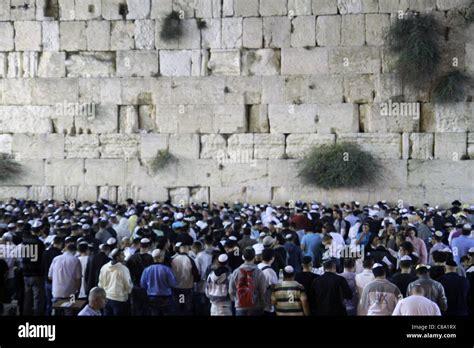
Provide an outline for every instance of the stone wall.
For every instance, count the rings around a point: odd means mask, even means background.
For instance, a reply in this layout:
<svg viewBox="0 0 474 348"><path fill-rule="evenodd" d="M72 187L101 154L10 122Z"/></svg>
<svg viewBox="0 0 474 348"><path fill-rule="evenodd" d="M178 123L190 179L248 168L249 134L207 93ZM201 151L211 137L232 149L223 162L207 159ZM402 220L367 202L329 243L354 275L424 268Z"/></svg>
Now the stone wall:
<svg viewBox="0 0 474 348"><path fill-rule="evenodd" d="M474 201L474 160L460 160L468 152L474 159L474 91L470 92L470 102L442 106L429 103L429 96L403 85L393 70L393 60L384 45L384 33L401 10L433 11L450 30L446 36L447 60L458 58L461 70L474 71L474 25L462 30L454 19L455 10L470 4L468 0L81 0L0 0L0 151L14 156L25 168L25 174L1 184L0 199L14 196L35 199L108 199L121 201L128 197L145 200L214 201L284 202L288 200L313 199L335 202L352 199L364 202L379 200L440 204L456 199ZM375 186L328 191L303 186L297 176L297 162L311 145L353 141L382 159L384 170ZM416 116L381 116L380 103L401 99L406 102L420 102L421 114ZM163 20L174 9L182 15L183 36L172 42L162 40L160 34ZM168 149L178 160L165 169L153 172L149 165L159 150ZM205 21L206 28L198 28L199 18Z"/></svg>

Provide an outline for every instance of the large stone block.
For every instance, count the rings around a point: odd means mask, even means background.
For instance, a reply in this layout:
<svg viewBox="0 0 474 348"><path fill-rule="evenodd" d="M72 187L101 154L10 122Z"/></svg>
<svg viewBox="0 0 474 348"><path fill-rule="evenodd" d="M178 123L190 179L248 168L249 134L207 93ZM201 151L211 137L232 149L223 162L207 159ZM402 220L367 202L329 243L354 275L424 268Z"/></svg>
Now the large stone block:
<svg viewBox="0 0 474 348"><path fill-rule="evenodd" d="M285 154L285 134L254 134L254 159L279 159L284 158Z"/></svg>
<svg viewBox="0 0 474 348"><path fill-rule="evenodd" d="M243 26L243 22L242 18L236 17L238 18L222 18L222 25L221 29L222 35L222 48L228 49L237 48L241 48L242 46Z"/></svg>
<svg viewBox="0 0 474 348"><path fill-rule="evenodd" d="M207 133L214 133L214 107L206 105L189 105L181 107L179 105L176 116L177 126L177 132L182 133L196 133L200 134Z"/></svg>
<svg viewBox="0 0 474 348"><path fill-rule="evenodd" d="M60 46L61 50L68 51L83 51L87 49L86 22L82 21L68 21L66 22L60 22L59 31L60 29Z"/></svg>
<svg viewBox="0 0 474 348"><path fill-rule="evenodd" d="M128 134L133 133L137 133L139 128L138 111L137 106L133 105L128 105L126 106L120 106L119 111L119 129L120 133L124 133Z"/></svg>
<svg viewBox="0 0 474 348"><path fill-rule="evenodd" d="M287 1L285 0L260 0L260 6L259 11L261 16L283 16L287 14Z"/></svg>
<svg viewBox="0 0 474 348"><path fill-rule="evenodd" d="M198 134L171 134L169 140L169 149L171 153L175 156L179 158L190 159L198 159L200 151L200 138Z"/></svg>
<svg viewBox="0 0 474 348"><path fill-rule="evenodd" d="M22 172L9 179L2 179L2 186L19 185L36 185L40 186L45 185L45 167L44 160L40 159L25 159L16 161L20 166Z"/></svg>
<svg viewBox="0 0 474 348"><path fill-rule="evenodd" d="M285 48L281 50L281 71L282 75L291 75L320 74L327 73L329 68L328 61L328 51L324 48L315 48L311 49L295 48L287 49Z"/></svg>
<svg viewBox="0 0 474 348"><path fill-rule="evenodd" d="M339 103L343 101L343 80L341 77L328 75L322 76L314 76L309 75L305 76L292 76L285 79L283 100L287 103L297 104L304 103L313 104L320 103L324 104L328 103Z"/></svg>
<svg viewBox="0 0 474 348"><path fill-rule="evenodd" d="M366 131L376 133L389 133L418 132L420 129L420 121L421 105L418 103L400 103L390 101L386 103L380 103L365 107L364 105L365 117Z"/></svg>
<svg viewBox="0 0 474 348"><path fill-rule="evenodd" d="M139 130L147 132L154 131L156 130L156 109L154 105L140 105L138 108L138 112Z"/></svg>
<svg viewBox="0 0 474 348"><path fill-rule="evenodd" d="M259 16L259 0L234 0L234 15L240 17L255 17Z"/></svg>
<svg viewBox="0 0 474 348"><path fill-rule="evenodd" d="M73 0L58 0L60 11L60 19L63 21L71 21L75 19L75 1Z"/></svg>
<svg viewBox="0 0 474 348"><path fill-rule="evenodd" d="M121 4L125 4L127 2L124 0L105 0L107 1L102 1L102 15L104 19L109 20L118 20L123 19L123 18L119 11L119 7Z"/></svg>
<svg viewBox="0 0 474 348"><path fill-rule="evenodd" d="M245 187L235 186L227 187L210 187L210 202L228 202L241 201L245 200Z"/></svg>
<svg viewBox="0 0 474 348"><path fill-rule="evenodd" d="M64 136L61 134L36 134L32 135L26 134L15 134L13 137L12 151L16 159L60 159L64 158Z"/></svg>
<svg viewBox="0 0 474 348"><path fill-rule="evenodd" d="M400 78L397 74L378 74L373 77L374 81L375 89L377 92L374 101L378 103L386 103L390 100L394 100L398 99L403 95L403 91L402 82Z"/></svg>
<svg viewBox="0 0 474 348"><path fill-rule="evenodd" d="M225 138L221 135L217 134L211 134L207 135L202 135L200 139L201 140L200 155L200 159L214 159L218 158L226 153L227 146L227 142Z"/></svg>
<svg viewBox="0 0 474 348"><path fill-rule="evenodd" d="M210 58L208 63L208 67L210 70L212 75L240 75L240 50L215 50L211 49L210 54Z"/></svg>
<svg viewBox="0 0 474 348"><path fill-rule="evenodd" d="M381 56L379 48L375 47L363 46L364 47L350 48L334 48L329 54L329 70L331 74L376 74L380 73L381 67Z"/></svg>
<svg viewBox="0 0 474 348"><path fill-rule="evenodd" d="M264 47L275 48L286 48L290 47L291 41L291 20L287 17L263 17L263 24Z"/></svg>
<svg viewBox="0 0 474 348"><path fill-rule="evenodd" d="M104 186L111 185L115 185L120 186L125 184L127 162L122 159L85 159L85 176L84 180L86 185Z"/></svg>
<svg viewBox="0 0 474 348"><path fill-rule="evenodd" d="M224 79L220 77L192 78L186 77L178 77L173 79L170 89L172 90L170 98L170 103L174 105L184 105L193 104L198 105L221 104L224 98Z"/></svg>
<svg viewBox="0 0 474 348"><path fill-rule="evenodd" d="M38 72L38 76L44 78L56 78L65 77L66 73L65 60L66 60L64 52L50 52L46 51L41 54L39 62Z"/></svg>
<svg viewBox="0 0 474 348"><path fill-rule="evenodd" d="M106 51L110 50L110 33L111 31L110 26L110 22L106 21L88 21L86 30L87 46L88 51Z"/></svg>
<svg viewBox="0 0 474 348"><path fill-rule="evenodd" d="M444 189L451 188L459 188L468 189L470 193L472 190L472 178L474 175L474 167L471 161L436 160L432 161L426 161L413 160L409 161L408 174L408 184L412 187L422 187L441 192L444 196L448 192Z"/></svg>
<svg viewBox="0 0 474 348"><path fill-rule="evenodd" d="M5 0L5 6L1 6L0 9L0 20L2 21L6 21L10 20L10 9L11 11L10 4L10 0Z"/></svg>
<svg viewBox="0 0 474 348"><path fill-rule="evenodd" d="M291 46L294 47L311 47L316 45L316 20L314 16L298 16L292 20Z"/></svg>
<svg viewBox="0 0 474 348"><path fill-rule="evenodd" d="M240 186L269 186L269 176L267 170L267 160L260 160L240 161L237 158L237 161L230 161L224 162L222 172L222 186L233 186L231 185Z"/></svg>
<svg viewBox="0 0 474 348"><path fill-rule="evenodd" d="M13 197L17 198L27 198L28 191L28 187L26 186L1 186L0 189L0 200L5 201L9 200Z"/></svg>
<svg viewBox="0 0 474 348"><path fill-rule="evenodd" d="M253 133L268 133L269 131L268 109L268 105L261 104L259 105L252 105L250 108L249 131Z"/></svg>
<svg viewBox="0 0 474 348"><path fill-rule="evenodd" d="M41 23L32 21L17 21L14 23L15 35L15 50L20 51L40 51L42 42L41 29Z"/></svg>
<svg viewBox="0 0 474 348"><path fill-rule="evenodd" d="M151 9L151 5L150 0L127 0L128 9L127 18L128 19L143 19L147 18L150 14Z"/></svg>
<svg viewBox="0 0 474 348"><path fill-rule="evenodd" d="M163 76L191 76L192 70L192 50L160 50L160 74Z"/></svg>
<svg viewBox="0 0 474 348"><path fill-rule="evenodd" d="M214 132L223 134L240 133L245 133L248 127L246 114L246 110L244 105L216 105L214 111L215 109L214 118Z"/></svg>
<svg viewBox="0 0 474 348"><path fill-rule="evenodd" d="M138 77L142 76L147 77L156 76L159 70L158 59L158 52L154 51L117 51L117 75L124 77Z"/></svg>
<svg viewBox="0 0 474 348"><path fill-rule="evenodd" d="M148 134L140 134L140 158L144 159L148 159L155 158L158 152L159 151L168 149L169 143L169 134L154 134L150 133Z"/></svg>
<svg viewBox="0 0 474 348"><path fill-rule="evenodd" d="M99 95L99 99L101 104L122 104L121 85L122 79L117 78L115 79L110 78L108 79L99 79L99 89L100 87ZM84 79L87 80L89 79Z"/></svg>
<svg viewBox="0 0 474 348"><path fill-rule="evenodd" d="M342 134L338 137L337 142L345 142L358 144L363 149L382 159L401 159L401 134L381 134L359 133L354 134Z"/></svg>
<svg viewBox="0 0 474 348"><path fill-rule="evenodd" d="M32 82L32 102L37 105L54 105L57 109L60 108L60 104L64 105L64 103L74 103L78 102L79 90L78 79L50 78L45 78L43 79L34 79ZM50 92L54 90L54 94Z"/></svg>
<svg viewBox="0 0 474 348"><path fill-rule="evenodd" d="M355 75L351 76L344 76L344 95L346 102L355 103L369 103L373 102L374 93L374 79L372 75Z"/></svg>
<svg viewBox="0 0 474 348"><path fill-rule="evenodd" d="M229 137L227 142L228 146L226 156L224 157L219 157L218 160L222 163L253 163L254 155L254 134L234 134Z"/></svg>
<svg viewBox="0 0 474 348"><path fill-rule="evenodd" d="M410 158L413 159L427 160L433 158L434 140L434 135L431 133L411 133L409 137L410 147Z"/></svg>
<svg viewBox="0 0 474 348"><path fill-rule="evenodd" d="M468 136L468 155L470 158L474 158L474 133L469 133Z"/></svg>
<svg viewBox="0 0 474 348"><path fill-rule="evenodd" d="M294 15L298 16L303 15L311 15L312 13L312 0L289 0L288 3L288 15Z"/></svg>
<svg viewBox="0 0 474 348"><path fill-rule="evenodd" d="M171 201L171 204L176 205L182 207L184 207L189 204L190 200L190 189L187 187L176 187L178 188L173 188L169 190L169 197Z"/></svg>
<svg viewBox="0 0 474 348"><path fill-rule="evenodd" d="M217 186L221 185L221 172L219 169L219 162L215 159L202 159L198 160L191 160L181 161L177 163L177 181L180 186L196 187L201 186Z"/></svg>
<svg viewBox="0 0 474 348"><path fill-rule="evenodd" d="M131 158L137 158L139 151L139 136L132 134L101 134L99 137L101 158L122 158L127 160Z"/></svg>
<svg viewBox="0 0 474 348"><path fill-rule="evenodd" d="M336 15L334 16L318 16L316 23L316 39L318 46L336 46L340 45L341 41L341 16Z"/></svg>
<svg viewBox="0 0 474 348"><path fill-rule="evenodd" d="M365 15L342 15L341 32L341 44L344 46L360 46L364 45L365 41Z"/></svg>
<svg viewBox="0 0 474 348"><path fill-rule="evenodd" d="M7 78L28 78L37 77L38 59L38 52L9 52L8 55L8 65Z"/></svg>
<svg viewBox="0 0 474 348"><path fill-rule="evenodd" d="M32 103L31 96L31 87L32 79L17 79L10 78L6 79L0 79L0 104L5 105L29 105Z"/></svg>
<svg viewBox="0 0 474 348"><path fill-rule="evenodd" d="M80 185L84 183L84 159L65 159L57 160L51 159L45 161L45 184L48 185L68 186L73 185Z"/></svg>
<svg viewBox="0 0 474 348"><path fill-rule="evenodd" d="M434 138L434 151L435 159L447 160L451 160L455 161L460 160L463 156L467 154L467 134L463 132L451 133L435 133Z"/></svg>
<svg viewBox="0 0 474 348"><path fill-rule="evenodd" d="M137 49L141 49L150 50L154 49L155 45L155 25L154 21L150 20L136 20L135 23L135 32L134 36L135 40L135 45Z"/></svg>
<svg viewBox="0 0 474 348"><path fill-rule="evenodd" d="M301 185L300 180L297 176L297 174L299 171L299 160L287 159L289 160L269 160L267 166L269 181L273 187L284 186L292 186ZM301 198L298 198L293 200L295 201Z"/></svg>
<svg viewBox="0 0 474 348"><path fill-rule="evenodd" d="M203 49L207 48L214 49L218 49L222 48L221 22L221 19L206 19L207 29L201 31L201 46Z"/></svg>
<svg viewBox="0 0 474 348"><path fill-rule="evenodd" d="M135 45L134 36L135 32L134 23L131 21L113 21L111 27L111 50L128 50L133 49Z"/></svg>
<svg viewBox="0 0 474 348"><path fill-rule="evenodd" d="M340 13L344 15L354 13L376 13L380 10L378 4L379 0L338 0L338 8ZM396 2L397 0L393 1Z"/></svg>
<svg viewBox="0 0 474 348"><path fill-rule="evenodd" d="M65 157L69 159L78 158L100 158L99 145L99 136L95 134L81 134L83 135L68 136L70 135L65 136L64 143Z"/></svg>
<svg viewBox="0 0 474 348"><path fill-rule="evenodd" d="M474 131L474 119L472 116L474 113L474 103L451 103L449 104L423 104L422 113L422 131L427 132L457 132Z"/></svg>
<svg viewBox="0 0 474 348"><path fill-rule="evenodd" d="M390 19L389 15L381 14L367 14L365 19L366 23L366 44L371 45L379 46L384 44L384 38L390 26Z"/></svg>
<svg viewBox="0 0 474 348"><path fill-rule="evenodd" d="M292 158L303 158L307 153L313 146L317 146L335 143L335 134L289 134L286 139L286 153L287 157Z"/></svg>
<svg viewBox="0 0 474 348"><path fill-rule="evenodd" d="M42 21L42 43L43 51L57 51L60 49L59 30L59 22L55 21Z"/></svg>
<svg viewBox="0 0 474 348"><path fill-rule="evenodd" d="M263 43L263 22L261 18L243 18L243 34L242 41L243 47L248 48L261 48Z"/></svg>
<svg viewBox="0 0 474 348"><path fill-rule="evenodd" d="M270 49L262 49L258 50L245 51L243 57L243 75L278 75L280 70L280 55L278 51Z"/></svg>
<svg viewBox="0 0 474 348"><path fill-rule="evenodd" d="M91 133L97 134L106 133L117 133L118 117L118 109L117 105L102 105L97 105L95 111L95 117L83 116L75 116L74 121L76 130L79 134L84 133L90 134Z"/></svg>
<svg viewBox="0 0 474 348"><path fill-rule="evenodd" d="M28 189L27 195L27 199L31 200L38 201L48 200L53 198L53 187L51 186L29 186Z"/></svg>
<svg viewBox="0 0 474 348"><path fill-rule="evenodd" d="M87 20L99 18L101 16L102 4L102 0L84 0L80 1L75 1L75 20Z"/></svg>
<svg viewBox="0 0 474 348"><path fill-rule="evenodd" d="M312 0L312 11L314 15L321 15L336 14L338 13L337 0Z"/></svg>
<svg viewBox="0 0 474 348"><path fill-rule="evenodd" d="M52 124L51 119L55 113L55 108L48 106L0 106L0 133L52 133Z"/></svg>
<svg viewBox="0 0 474 348"><path fill-rule="evenodd" d="M0 22L0 51L12 51L14 48L14 34L13 25L9 22Z"/></svg>
<svg viewBox="0 0 474 348"><path fill-rule="evenodd" d="M225 78L225 83L223 87L224 95L223 97L226 104L242 104L251 105L260 104L262 101L262 91L265 86L262 82L264 77L257 76L235 77L231 76Z"/></svg>
<svg viewBox="0 0 474 348"><path fill-rule="evenodd" d="M105 77L112 76L115 72L115 55L110 52L99 52L95 53L89 52L82 52L78 54L73 54L69 56L66 62L67 77Z"/></svg>

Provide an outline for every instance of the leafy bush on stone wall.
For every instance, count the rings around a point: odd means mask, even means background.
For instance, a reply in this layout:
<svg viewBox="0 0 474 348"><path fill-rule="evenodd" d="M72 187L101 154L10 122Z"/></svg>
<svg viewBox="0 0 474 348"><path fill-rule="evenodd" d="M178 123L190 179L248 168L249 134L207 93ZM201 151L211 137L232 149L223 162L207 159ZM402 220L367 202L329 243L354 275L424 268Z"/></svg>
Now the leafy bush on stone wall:
<svg viewBox="0 0 474 348"><path fill-rule="evenodd" d="M162 25L162 29L160 34L161 40L168 41L177 40L181 37L183 33L182 24L179 12L173 10L164 20Z"/></svg>
<svg viewBox="0 0 474 348"><path fill-rule="evenodd" d="M439 103L464 102L466 99L471 81L470 77L465 74L461 72L456 70L448 73L439 78L436 83L433 90L433 96L435 101Z"/></svg>
<svg viewBox="0 0 474 348"><path fill-rule="evenodd" d="M165 168L170 164L177 160L176 159L169 151L170 150L158 150L156 157L152 159L150 163L150 167L151 171L155 174L160 170Z"/></svg>
<svg viewBox="0 0 474 348"><path fill-rule="evenodd" d="M369 153L361 149L359 145L350 143L336 143L336 144L316 146L310 150L306 156L300 162L300 170L299 175L302 179L304 183L318 186L326 189L335 188L353 188L373 182L379 170L379 165L377 160Z"/></svg>
<svg viewBox="0 0 474 348"><path fill-rule="evenodd" d="M0 156L0 181L5 181L13 178L16 176L20 175L22 172L22 166L18 163L16 162L12 159L6 154L1 153Z"/></svg>

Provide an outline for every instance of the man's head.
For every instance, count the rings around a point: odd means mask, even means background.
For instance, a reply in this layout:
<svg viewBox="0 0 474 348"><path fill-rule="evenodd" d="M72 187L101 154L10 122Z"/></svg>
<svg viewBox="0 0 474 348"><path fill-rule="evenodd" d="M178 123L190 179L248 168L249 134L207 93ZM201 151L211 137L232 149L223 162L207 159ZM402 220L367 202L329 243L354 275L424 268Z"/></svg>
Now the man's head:
<svg viewBox="0 0 474 348"><path fill-rule="evenodd" d="M423 286L420 284L416 284L412 287L411 291L412 295L424 296L425 292Z"/></svg>
<svg viewBox="0 0 474 348"><path fill-rule="evenodd" d="M243 252L243 256L242 256L244 261L247 262L253 262L255 258L255 252L254 248L249 246L250 247L246 247Z"/></svg>
<svg viewBox="0 0 474 348"><path fill-rule="evenodd" d="M337 268L336 261L333 259L329 259L324 261L323 262L323 268L325 272L331 272L335 273L336 271L336 266Z"/></svg>
<svg viewBox="0 0 474 348"><path fill-rule="evenodd" d="M402 271L406 271L409 272L412 266L412 259L410 256L406 255L402 257L401 256L400 263L400 267Z"/></svg>
<svg viewBox="0 0 474 348"><path fill-rule="evenodd" d="M370 227L369 223L365 222L362 225L362 232L367 233L370 231Z"/></svg>
<svg viewBox="0 0 474 348"><path fill-rule="evenodd" d="M450 259L448 260L447 260L445 265L446 273L456 273L457 271L457 264L454 260Z"/></svg>
<svg viewBox="0 0 474 348"><path fill-rule="evenodd" d="M374 259L371 257L365 257L363 261L363 268L366 269L372 269L372 268L374 264Z"/></svg>
<svg viewBox="0 0 474 348"><path fill-rule="evenodd" d="M462 235L465 236L470 236L471 234L472 228L471 224L464 224L462 228Z"/></svg>
<svg viewBox="0 0 474 348"><path fill-rule="evenodd" d="M311 269L313 265L312 262L312 258L313 257L305 255L307 256L303 256L302 261L302 267L306 269Z"/></svg>
<svg viewBox="0 0 474 348"><path fill-rule="evenodd" d="M268 264L272 264L274 260L274 255L275 253L273 249L269 249L267 248L262 251L262 261Z"/></svg>
<svg viewBox="0 0 474 348"><path fill-rule="evenodd" d="M416 267L416 274L419 276L425 276L429 274L429 269L430 267L426 265L421 264Z"/></svg>
<svg viewBox="0 0 474 348"><path fill-rule="evenodd" d="M414 250L413 244L407 241L404 241L406 242L401 243L399 247L400 255L403 256L412 254Z"/></svg>
<svg viewBox="0 0 474 348"><path fill-rule="evenodd" d="M375 278L385 278L386 273L385 266L382 264L376 263L372 268L373 273Z"/></svg>
<svg viewBox="0 0 474 348"><path fill-rule="evenodd" d="M124 255L123 250L116 248L111 251L110 256L115 263L123 262L125 258Z"/></svg>
<svg viewBox="0 0 474 348"><path fill-rule="evenodd" d="M445 263L447 259L447 253L439 250L435 250L437 251L432 252L432 260L436 263Z"/></svg>
<svg viewBox="0 0 474 348"><path fill-rule="evenodd" d="M165 251L160 249L155 249L154 251L153 249L152 255L154 262L161 263L164 261L165 255Z"/></svg>
<svg viewBox="0 0 474 348"><path fill-rule="evenodd" d="M107 300L106 297L106 293L104 289L98 287L94 287L94 288L90 290L88 299L89 301L89 306L95 310L100 310L104 308L106 304Z"/></svg>
<svg viewBox="0 0 474 348"><path fill-rule="evenodd" d="M294 268L291 266L286 266L283 270L283 276L284 280L293 280L294 278Z"/></svg>
<svg viewBox="0 0 474 348"><path fill-rule="evenodd" d="M344 260L344 269L349 272L353 272L355 269L355 260L352 258L348 258Z"/></svg>
<svg viewBox="0 0 474 348"><path fill-rule="evenodd" d="M64 242L62 237L56 236L53 238L53 242L52 245L56 248L61 249L63 248L63 244Z"/></svg>
<svg viewBox="0 0 474 348"><path fill-rule="evenodd" d="M322 244L326 247L330 246L332 243L333 238L332 237L330 234L324 234L322 240Z"/></svg>
<svg viewBox="0 0 474 348"><path fill-rule="evenodd" d="M70 243L66 245L66 251L70 252L71 253L75 253L77 250L76 245L74 243Z"/></svg>
<svg viewBox="0 0 474 348"><path fill-rule="evenodd" d="M150 251L151 243L150 239L146 238L142 238L140 241L140 251L143 253Z"/></svg>

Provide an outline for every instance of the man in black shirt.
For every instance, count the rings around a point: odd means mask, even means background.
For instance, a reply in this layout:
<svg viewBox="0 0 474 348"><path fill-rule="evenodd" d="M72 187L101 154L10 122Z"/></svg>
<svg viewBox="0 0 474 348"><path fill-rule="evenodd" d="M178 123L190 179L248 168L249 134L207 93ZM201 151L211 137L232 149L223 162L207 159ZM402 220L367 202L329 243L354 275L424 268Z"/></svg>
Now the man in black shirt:
<svg viewBox="0 0 474 348"><path fill-rule="evenodd" d="M304 256L302 259L302 266L303 270L301 272L297 272L295 276L295 280L303 286L307 295L310 308L311 312L314 308L314 298L312 290L313 281L319 276L311 271L313 266L312 261L312 256Z"/></svg>
<svg viewBox="0 0 474 348"><path fill-rule="evenodd" d="M37 234L38 230L34 229L31 231L25 231L23 235L23 241L22 246L25 250L26 257L23 258L23 272L25 288L24 310L23 315L44 315L44 294L45 286L42 265L42 259L45 247L42 241L38 238Z"/></svg>
<svg viewBox="0 0 474 348"><path fill-rule="evenodd" d="M314 295L315 306L314 313L319 316L330 315L334 315L345 316L347 313L344 302L345 299L349 300L353 297L352 292L346 280L346 279L336 274L336 263L334 259L331 259L323 261L323 266L325 273L314 280L312 286L312 291Z"/></svg>
<svg viewBox="0 0 474 348"><path fill-rule="evenodd" d="M444 314L453 316L468 315L468 298L470 286L469 281L464 277L457 274L457 263L453 260L448 260L446 263L446 274L438 278L438 281L443 285L448 303L448 307Z"/></svg>
<svg viewBox="0 0 474 348"><path fill-rule="evenodd" d="M89 257L88 262L85 273L86 287L86 294L88 295L91 289L97 286L99 278L100 270L102 266L111 261L108 255L110 254L111 250L109 245L105 244L101 244L99 252Z"/></svg>
<svg viewBox="0 0 474 348"><path fill-rule="evenodd" d="M45 280L46 310L46 315L51 315L52 309L52 281L48 278L48 274L50 266L54 258L62 254L61 249L62 251L63 245L63 239L57 236L53 238L52 245L44 252L42 260L43 275Z"/></svg>
<svg viewBox="0 0 474 348"><path fill-rule="evenodd" d="M437 250L431 254L433 263L429 271L430 275L430 276L433 280L437 280L445 274L445 263L447 259L447 253L443 251Z"/></svg>
<svg viewBox="0 0 474 348"><path fill-rule="evenodd" d="M401 258L400 267L401 271L394 274L389 280L399 288L403 296L406 297L407 295L407 288L410 283L418 279L415 275L412 274L412 268L413 262L410 256L406 255Z"/></svg>

